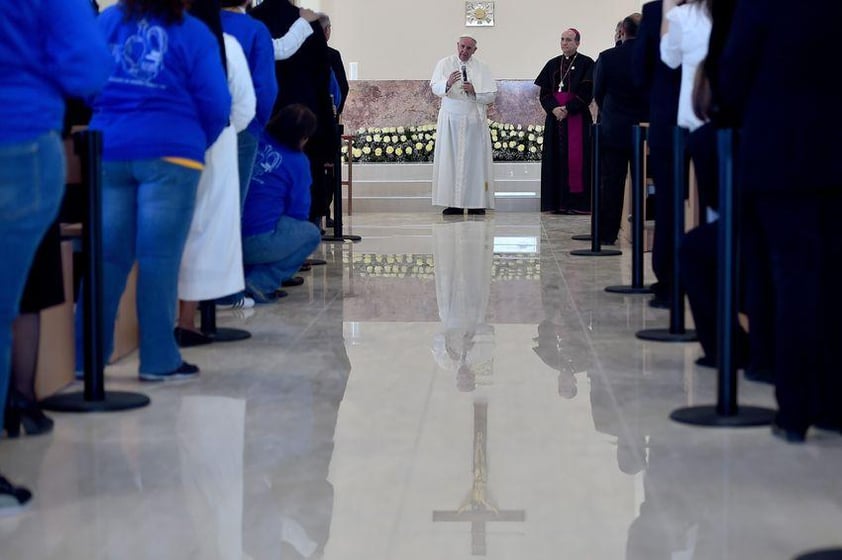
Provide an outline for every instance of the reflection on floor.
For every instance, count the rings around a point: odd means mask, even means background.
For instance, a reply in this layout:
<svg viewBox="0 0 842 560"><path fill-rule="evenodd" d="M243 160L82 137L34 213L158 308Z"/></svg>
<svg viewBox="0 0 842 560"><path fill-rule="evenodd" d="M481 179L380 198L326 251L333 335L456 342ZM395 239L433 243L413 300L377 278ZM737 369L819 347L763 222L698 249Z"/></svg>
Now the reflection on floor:
<svg viewBox="0 0 842 560"><path fill-rule="evenodd" d="M817 431L805 446L793 448L771 437L767 428L728 430L693 428L670 422L668 413L681 405L713 403L716 373L697 367L698 345L646 343L633 337L640 328L667 326L668 312L648 308L645 297L607 294L605 285L630 283L630 250L620 257L593 259L571 257L568 250L584 246L569 236L588 231L587 217L516 214L450 219L430 213L355 215L346 230L364 237L358 244L326 244L321 250L328 264L304 274L306 283L277 304L239 313L220 312L219 325L242 327L254 334L248 341L188 349L184 357L202 367L200 380L162 386L138 385L134 355L107 370L107 388L145 391L153 400L147 409L104 415L55 415L56 431L50 436L1 442L0 459L5 474L36 491L34 507L22 515L0 519L1 559L224 559L427 560L477 557L520 560L790 559L805 551L842 545L842 437ZM740 382L741 402L774 406L773 391L769 386Z"/></svg>

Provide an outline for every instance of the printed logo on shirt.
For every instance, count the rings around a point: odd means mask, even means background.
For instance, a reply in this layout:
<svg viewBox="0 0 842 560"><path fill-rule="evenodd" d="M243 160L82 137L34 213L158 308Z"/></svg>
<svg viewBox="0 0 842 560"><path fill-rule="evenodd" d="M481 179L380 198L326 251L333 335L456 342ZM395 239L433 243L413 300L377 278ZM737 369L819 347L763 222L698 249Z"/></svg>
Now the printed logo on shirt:
<svg viewBox="0 0 842 560"><path fill-rule="evenodd" d="M122 72L118 71L117 75L112 77L111 81L164 89L163 85L152 83L155 78L159 75L164 67L164 60L168 47L168 35L165 29L156 25L150 25L145 18L138 22L137 32L129 37L122 45L112 45L112 50L115 60Z"/></svg>
<svg viewBox="0 0 842 560"><path fill-rule="evenodd" d="M273 149L271 145L267 144L263 144L257 155L253 173L253 180L262 184L264 181L263 176L271 173L280 166L283 156L277 151Z"/></svg>

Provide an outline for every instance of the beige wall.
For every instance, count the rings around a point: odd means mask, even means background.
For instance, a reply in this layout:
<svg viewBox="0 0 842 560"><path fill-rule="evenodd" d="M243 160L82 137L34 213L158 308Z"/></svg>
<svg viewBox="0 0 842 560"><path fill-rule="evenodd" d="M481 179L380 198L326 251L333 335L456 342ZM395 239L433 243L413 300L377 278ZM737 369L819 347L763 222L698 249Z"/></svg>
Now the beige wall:
<svg viewBox="0 0 842 560"><path fill-rule="evenodd" d="M564 29L575 26L582 34L581 52L595 58L599 52L613 45L613 34L616 23L627 15L640 10L642 0L495 0L495 27L464 27L464 0L320 0L321 9L330 15L333 25L331 45L340 50L347 67L350 62L358 62L358 78L368 80L399 79L428 79L437 60L455 52L455 45L459 34L469 31L479 40L478 57L488 62L498 79L534 79L546 61L559 53L559 35Z"/></svg>
<svg viewBox="0 0 842 560"><path fill-rule="evenodd" d="M331 45L340 50L347 67L350 62L358 62L358 78L362 80L428 79L437 60L455 52L455 45L459 34L469 31L479 40L478 57L488 62L498 79L534 79L546 61L560 52L558 44L561 31L569 27L576 27L582 34L581 52L595 58L600 51L612 46L613 31L617 22L630 13L641 10L642 0L495 0L495 27L464 27L464 0L296 0L296 4L329 13L333 24ZM103 6L111 4L115 0L100 0Z"/></svg>

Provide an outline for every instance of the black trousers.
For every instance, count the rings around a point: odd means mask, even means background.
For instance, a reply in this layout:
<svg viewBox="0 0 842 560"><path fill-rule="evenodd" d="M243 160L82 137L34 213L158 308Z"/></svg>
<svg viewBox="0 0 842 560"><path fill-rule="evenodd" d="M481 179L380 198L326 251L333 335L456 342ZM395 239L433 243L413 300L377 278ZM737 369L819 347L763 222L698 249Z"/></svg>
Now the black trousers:
<svg viewBox="0 0 842 560"><path fill-rule="evenodd" d="M748 202L758 218L758 248L768 256L773 297L774 327L774 370L779 411L777 421L782 427L793 430L804 430L817 422L842 428L842 373L839 368L838 345L842 337L842 323L839 319L842 308L842 300L837 293L842 280L838 265L842 255L842 231L838 225L838 212L842 204L842 185L834 191L818 192L803 191L773 192L752 197Z"/></svg>
<svg viewBox="0 0 842 560"><path fill-rule="evenodd" d="M600 205L600 239L604 242L612 242L616 240L622 223L622 212L624 200L625 187L632 155L632 151L627 148L611 147L605 146L602 150L601 158L602 186Z"/></svg>

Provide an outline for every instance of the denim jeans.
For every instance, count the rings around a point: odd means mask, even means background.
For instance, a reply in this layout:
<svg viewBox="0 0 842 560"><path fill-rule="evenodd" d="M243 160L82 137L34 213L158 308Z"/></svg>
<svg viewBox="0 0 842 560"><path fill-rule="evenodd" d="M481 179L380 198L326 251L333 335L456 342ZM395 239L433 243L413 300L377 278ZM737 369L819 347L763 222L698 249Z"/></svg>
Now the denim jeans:
<svg viewBox="0 0 842 560"><path fill-rule="evenodd" d="M106 358L112 353L114 328L119 302L134 261L138 261L137 294L136 304L139 326L139 372L157 374L173 371L181 365L182 360L174 335L176 316L178 271L193 213L200 171L157 159L103 163L102 225L103 229L103 346ZM82 355L81 306L77 306L76 325L77 371L81 371Z"/></svg>
<svg viewBox="0 0 842 560"><path fill-rule="evenodd" d="M2 266L0 273L0 419L5 405L10 372L11 327L19 312L19 302L33 257L43 235L57 214L64 189L65 170L64 151L58 135L52 131L30 141L0 144L0 262Z"/></svg>
<svg viewBox="0 0 842 560"><path fill-rule="evenodd" d="M241 215L244 208L244 205L252 175L258 148L258 138L246 129L237 134L238 154L238 162L240 189L240 193Z"/></svg>
<svg viewBox="0 0 842 560"><path fill-rule="evenodd" d="M299 270L305 260L318 246L321 240L320 230L309 221L296 219L286 216L281 216L273 231L243 238L243 249L246 290L253 295L258 302L271 301L272 295L281 285L282 281L289 279Z"/></svg>

